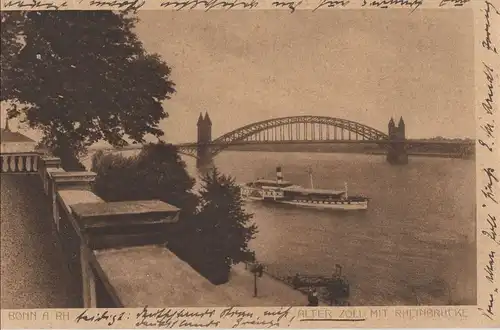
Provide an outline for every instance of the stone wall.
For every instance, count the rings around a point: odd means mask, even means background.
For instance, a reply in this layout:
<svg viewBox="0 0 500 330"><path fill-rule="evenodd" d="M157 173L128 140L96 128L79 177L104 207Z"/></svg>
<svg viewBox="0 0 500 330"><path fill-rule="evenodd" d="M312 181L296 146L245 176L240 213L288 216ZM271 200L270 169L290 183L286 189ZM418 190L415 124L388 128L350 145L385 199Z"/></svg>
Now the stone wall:
<svg viewBox="0 0 500 330"><path fill-rule="evenodd" d="M95 178L96 174L91 172L66 172L61 167L61 161L57 158L40 156L38 163L38 172L42 181L45 192L50 198L52 205L52 218L62 246L73 281L81 283L81 288L78 293L81 298L81 307L127 307L122 301L121 294L115 287L115 276L107 273L106 268L97 256L102 256L114 251L125 248L131 249L151 245L164 247L166 241L168 226L178 220L179 209L173 206L158 200L146 201L113 202L107 203L91 191L91 185ZM122 264L123 272L127 272L127 268L133 268L134 264Z"/></svg>

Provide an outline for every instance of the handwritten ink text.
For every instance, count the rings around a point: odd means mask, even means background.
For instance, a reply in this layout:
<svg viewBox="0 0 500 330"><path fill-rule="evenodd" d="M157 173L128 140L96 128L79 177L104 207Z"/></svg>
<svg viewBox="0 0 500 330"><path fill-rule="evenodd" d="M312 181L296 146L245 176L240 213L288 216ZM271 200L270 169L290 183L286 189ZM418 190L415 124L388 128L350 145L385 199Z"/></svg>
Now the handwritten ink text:
<svg viewBox="0 0 500 330"><path fill-rule="evenodd" d="M488 296L488 304L485 312L484 309L480 308L479 309L481 312L482 310L482 315L490 319L491 320L493 320L494 316L494 314L493 309L495 300L494 298L494 294L490 293ZM498 289L495 289L494 292L497 293L498 293Z"/></svg>
<svg viewBox="0 0 500 330"><path fill-rule="evenodd" d="M494 271L495 257L495 253L494 251L490 251L489 255L489 259L488 263L484 269L486 271L487 275L485 276L487 280L491 283L494 283Z"/></svg>
<svg viewBox="0 0 500 330"><path fill-rule="evenodd" d="M488 223L490 227L488 231L483 230L482 233L484 235L491 239L494 242L500 245L500 241L497 241L497 235L496 230L497 226L496 221L496 217L490 214L488 214L487 223Z"/></svg>
<svg viewBox="0 0 500 330"><path fill-rule="evenodd" d="M165 1L161 3L161 7L166 8L170 7L178 11L185 9L191 10L196 8L199 6L203 7L207 11L212 9L219 8L229 10L237 8L246 9L252 9L258 6L258 0L252 0L247 2L235 0L231 1L211 0L188 0L186 1Z"/></svg>
<svg viewBox="0 0 500 330"><path fill-rule="evenodd" d="M96 323L103 321L105 321L109 327L118 322L129 318L127 312L113 313L107 310L101 313L101 312L95 314L91 314L87 308L80 314L75 318L75 322L77 323L81 322Z"/></svg>
<svg viewBox="0 0 500 330"><path fill-rule="evenodd" d="M382 8L389 8L389 6L393 5L397 5L403 7L408 7L412 9L412 13L414 11L423 4L423 0L373 0L371 1L367 0L363 0L362 7L367 6Z"/></svg>
<svg viewBox="0 0 500 330"><path fill-rule="evenodd" d="M276 2L272 2L272 5L276 7L287 7L290 9L291 13L294 13L297 7L301 5L302 3L302 1L294 2L296 1L282 2L274 1Z"/></svg>
<svg viewBox="0 0 500 330"><path fill-rule="evenodd" d="M471 1L469 0L442 0L439 5L439 7L442 7L447 5L451 3L454 7L461 7L465 4Z"/></svg>
<svg viewBox="0 0 500 330"><path fill-rule="evenodd" d="M26 9L24 8L37 9L58 10L62 8L68 7L67 2L64 2L60 4L55 3L50 1L46 2L38 0L20 0L16 1L9 1L4 4L6 8L11 8Z"/></svg>
<svg viewBox="0 0 500 330"><path fill-rule="evenodd" d="M486 33L485 39L482 43L482 46L487 49L495 53L498 53L496 48L491 40L491 33L490 28L491 30L490 12L492 11L498 15L500 15L500 13L494 5L487 1L485 1L486 7L485 11L484 9L485 15L485 29L484 29Z"/></svg>
<svg viewBox="0 0 500 330"><path fill-rule="evenodd" d="M144 5L146 1L144 0L134 0L130 1L126 0L118 1L120 0L91 0L89 4L90 6L103 7L107 7L107 6L119 9L136 11L137 10L144 6Z"/></svg>
<svg viewBox="0 0 500 330"><path fill-rule="evenodd" d="M484 187L482 190L483 195L487 198L494 202L495 204L499 204L495 197L495 192L493 188L494 183L498 183L499 179L494 175L494 169L492 168L486 168L482 170L487 174L488 182Z"/></svg>
<svg viewBox="0 0 500 330"><path fill-rule="evenodd" d="M323 7L329 8L344 7L350 3L350 1L348 0L321 0L321 1L317 7L313 9L313 12Z"/></svg>

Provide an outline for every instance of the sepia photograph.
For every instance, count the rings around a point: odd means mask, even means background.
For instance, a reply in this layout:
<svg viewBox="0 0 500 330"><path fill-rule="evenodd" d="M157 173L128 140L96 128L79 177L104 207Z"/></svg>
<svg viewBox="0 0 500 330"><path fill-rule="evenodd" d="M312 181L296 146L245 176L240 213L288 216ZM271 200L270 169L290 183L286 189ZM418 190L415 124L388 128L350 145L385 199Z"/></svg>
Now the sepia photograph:
<svg viewBox="0 0 500 330"><path fill-rule="evenodd" d="M5 309L54 308L324 306L465 306L477 304L476 157L474 18L472 9L418 9L295 11L278 10L198 11L1 11L1 307Z"/></svg>

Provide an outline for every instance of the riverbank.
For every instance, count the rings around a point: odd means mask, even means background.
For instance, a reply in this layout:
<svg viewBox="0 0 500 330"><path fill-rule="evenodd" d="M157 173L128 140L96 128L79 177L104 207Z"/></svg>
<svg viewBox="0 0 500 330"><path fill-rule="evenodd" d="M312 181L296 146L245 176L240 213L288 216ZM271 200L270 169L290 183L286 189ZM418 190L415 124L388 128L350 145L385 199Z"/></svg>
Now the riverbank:
<svg viewBox="0 0 500 330"><path fill-rule="evenodd" d="M257 278L257 296L254 298L254 274L248 269L246 269L244 264L240 263L232 267L229 282L219 286L229 295L234 298L234 302L239 304L239 306L305 306L308 304L307 295L303 292L294 289L286 283L264 272L262 276Z"/></svg>
<svg viewBox="0 0 500 330"><path fill-rule="evenodd" d="M291 283L288 279L274 275L274 274L268 271L264 270L264 275L269 277L287 286L291 289L300 292L305 295L307 296L309 288L310 287L304 287L295 289ZM318 290L317 288L317 290L319 294L319 305L322 306L330 306L330 304L326 296L326 292L322 292L324 291L320 289Z"/></svg>
<svg viewBox="0 0 500 330"><path fill-rule="evenodd" d="M460 159L467 160L474 160L476 155L463 155L455 153L426 152L408 152L408 155L412 157L442 158ZM312 149L307 150L307 153L332 154L348 154L381 155L386 155L386 150L325 150L310 148ZM268 150L264 148L258 148L260 147L252 148L247 148L231 147L227 149L227 151L242 152L248 152L252 151L261 152L269 152L282 153L297 152L299 151L281 150Z"/></svg>

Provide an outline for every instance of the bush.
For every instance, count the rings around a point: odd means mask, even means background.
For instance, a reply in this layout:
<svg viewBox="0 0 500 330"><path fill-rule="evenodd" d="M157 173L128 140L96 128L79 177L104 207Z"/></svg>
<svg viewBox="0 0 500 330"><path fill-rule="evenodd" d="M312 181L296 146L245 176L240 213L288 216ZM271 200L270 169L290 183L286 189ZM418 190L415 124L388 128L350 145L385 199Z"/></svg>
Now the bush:
<svg viewBox="0 0 500 330"><path fill-rule="evenodd" d="M92 170L97 174L94 186L95 193L107 201L148 200L157 199L178 207L182 210L183 214L193 214L197 204L197 198L191 191L195 182L187 173L186 166L178 154L175 146L162 143L146 145L137 156L127 157L120 154L105 154L101 152L96 153L92 159Z"/></svg>
<svg viewBox="0 0 500 330"><path fill-rule="evenodd" d="M135 170L135 157L125 157L120 154L104 154L101 150L92 157L92 166L91 170L97 174L93 188L95 193L105 200L111 202L115 201L138 200L146 199L141 196L140 189L137 185L139 179Z"/></svg>

